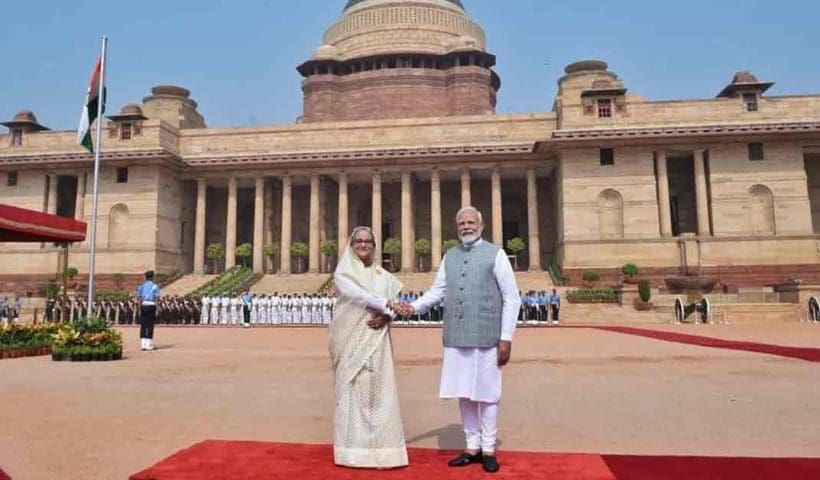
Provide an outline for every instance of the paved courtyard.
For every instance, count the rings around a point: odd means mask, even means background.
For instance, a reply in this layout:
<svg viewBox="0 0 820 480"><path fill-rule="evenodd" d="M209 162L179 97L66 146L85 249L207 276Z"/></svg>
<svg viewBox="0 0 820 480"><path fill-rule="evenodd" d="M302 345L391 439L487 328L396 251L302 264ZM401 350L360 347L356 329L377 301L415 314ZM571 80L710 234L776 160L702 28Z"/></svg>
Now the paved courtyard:
<svg viewBox="0 0 820 480"><path fill-rule="evenodd" d="M136 351L138 329L126 328L126 360L112 363L53 363L47 357L0 360L0 467L15 479L121 479L201 440L212 439L315 443L330 443L332 427L332 380L324 329L157 328L157 352ZM556 452L730 456L820 456L820 369L818 363L756 353L694 346L593 329L564 327L556 329L519 329L513 347L513 361L505 370L503 403L500 420L501 462L504 449ZM405 432L410 446L453 449L462 445L457 404L436 398L442 347L439 329L395 329L393 334ZM820 326L799 324L728 326L654 326L650 328L725 339L820 348Z"/></svg>

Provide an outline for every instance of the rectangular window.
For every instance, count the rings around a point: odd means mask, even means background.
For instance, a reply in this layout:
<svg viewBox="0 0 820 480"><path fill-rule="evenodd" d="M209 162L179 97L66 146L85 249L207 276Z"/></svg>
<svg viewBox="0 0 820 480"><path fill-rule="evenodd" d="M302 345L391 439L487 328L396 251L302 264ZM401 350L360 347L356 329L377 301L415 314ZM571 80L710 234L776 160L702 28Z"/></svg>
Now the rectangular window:
<svg viewBox="0 0 820 480"><path fill-rule="evenodd" d="M128 181L128 168L126 167L121 167L116 169L116 182L119 183L127 183Z"/></svg>
<svg viewBox="0 0 820 480"><path fill-rule="evenodd" d="M764 148L763 143L758 142L748 143L748 155L750 161L764 160Z"/></svg>
<svg viewBox="0 0 820 480"><path fill-rule="evenodd" d="M12 130L11 146L22 146L23 142L23 134L21 130Z"/></svg>
<svg viewBox="0 0 820 480"><path fill-rule="evenodd" d="M120 126L120 140L130 140L132 136L132 125L129 123L122 123Z"/></svg>
<svg viewBox="0 0 820 480"><path fill-rule="evenodd" d="M600 165L604 166L607 165L614 165L614 149L610 148L600 148Z"/></svg>
<svg viewBox="0 0 820 480"><path fill-rule="evenodd" d="M597 101L598 109L598 118L612 118L612 99L600 99Z"/></svg>
<svg viewBox="0 0 820 480"><path fill-rule="evenodd" d="M758 99L757 94L753 93L747 93L742 96L745 112L758 112Z"/></svg>
<svg viewBox="0 0 820 480"><path fill-rule="evenodd" d="M16 186L17 186L18 182L18 172L14 171L12 172L8 172L7 177L7 186L11 187Z"/></svg>

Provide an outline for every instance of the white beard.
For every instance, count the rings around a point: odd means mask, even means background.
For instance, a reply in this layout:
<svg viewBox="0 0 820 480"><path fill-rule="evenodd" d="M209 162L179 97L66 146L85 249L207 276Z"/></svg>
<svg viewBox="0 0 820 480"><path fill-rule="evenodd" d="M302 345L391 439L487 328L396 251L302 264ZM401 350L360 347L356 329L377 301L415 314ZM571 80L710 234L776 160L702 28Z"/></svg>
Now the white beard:
<svg viewBox="0 0 820 480"><path fill-rule="evenodd" d="M463 235L459 234L459 240L464 244L469 244L473 243L478 240L481 236L482 232L480 231L473 234Z"/></svg>

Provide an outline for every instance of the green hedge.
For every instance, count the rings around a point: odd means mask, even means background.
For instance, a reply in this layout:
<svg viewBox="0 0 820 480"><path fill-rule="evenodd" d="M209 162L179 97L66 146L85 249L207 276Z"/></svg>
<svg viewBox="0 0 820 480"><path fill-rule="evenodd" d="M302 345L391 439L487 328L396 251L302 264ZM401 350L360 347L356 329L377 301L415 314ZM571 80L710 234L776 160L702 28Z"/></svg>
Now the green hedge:
<svg viewBox="0 0 820 480"><path fill-rule="evenodd" d="M200 298L204 296L215 296L234 295L237 289L249 282L254 276L252 269L247 267L237 266L225 272L196 290L189 295L194 298Z"/></svg>
<svg viewBox="0 0 820 480"><path fill-rule="evenodd" d="M568 301L572 303L618 303L617 292L612 287L599 287L597 288L581 288L570 292L567 296Z"/></svg>
<svg viewBox="0 0 820 480"><path fill-rule="evenodd" d="M127 302L131 300L131 295L129 292L121 290L103 290L96 292L95 299L98 301L106 301L119 302L117 301Z"/></svg>
<svg viewBox="0 0 820 480"><path fill-rule="evenodd" d="M25 348L39 348L50 347L52 344L52 334L56 333L59 328L59 324L38 324L32 325L12 323L8 323L0 327L0 350L11 350Z"/></svg>

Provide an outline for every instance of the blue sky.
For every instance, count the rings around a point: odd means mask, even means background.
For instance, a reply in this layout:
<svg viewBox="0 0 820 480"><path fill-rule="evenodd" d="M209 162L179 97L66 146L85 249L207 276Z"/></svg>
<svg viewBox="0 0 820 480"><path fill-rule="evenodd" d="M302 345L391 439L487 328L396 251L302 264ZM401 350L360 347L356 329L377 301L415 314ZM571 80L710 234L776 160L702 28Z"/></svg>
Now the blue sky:
<svg viewBox="0 0 820 480"><path fill-rule="evenodd" d="M42 124L54 129L76 129L89 72L99 51L99 37L104 34L110 37L109 91L108 114L147 95L151 86L169 83L188 87L210 127L292 123L301 113L300 75L294 70L320 45L323 32L340 13L345 0L142 0L135 2L41 0L37 2L4 2L0 24L0 59L0 119L7 120L22 108L33 110ZM604 59L625 81L630 91L656 100L713 97L738 70L751 70L760 80L777 82L770 95L820 93L820 64L816 50L820 44L819 3L806 0L756 1L689 0L684 2L657 0L462 0L471 16L486 29L489 52L496 54L502 83L498 113L549 111L564 66L579 59Z"/></svg>

